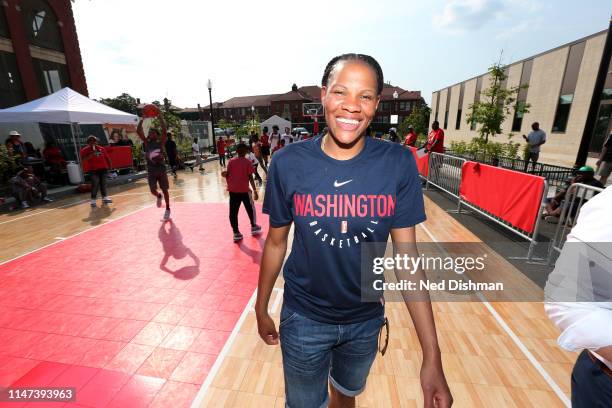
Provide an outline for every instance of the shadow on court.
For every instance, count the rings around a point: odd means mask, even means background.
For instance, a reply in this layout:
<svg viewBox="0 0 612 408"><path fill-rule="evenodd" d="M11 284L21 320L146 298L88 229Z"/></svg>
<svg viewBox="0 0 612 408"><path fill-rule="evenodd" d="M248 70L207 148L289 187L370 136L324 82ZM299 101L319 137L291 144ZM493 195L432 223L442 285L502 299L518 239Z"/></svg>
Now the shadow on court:
<svg viewBox="0 0 612 408"><path fill-rule="evenodd" d="M252 249L245 245L243 241L239 241L238 245L241 251L251 258L255 264L259 264L261 259L262 252L260 250L256 250ZM261 235L257 237L257 242L260 249L263 249L265 243L265 239Z"/></svg>
<svg viewBox="0 0 612 408"><path fill-rule="evenodd" d="M88 223L92 226L96 226L101 224L104 220L106 218L110 217L116 209L114 207L110 207L106 205L100 207L92 208L87 218L81 220Z"/></svg>
<svg viewBox="0 0 612 408"><path fill-rule="evenodd" d="M192 279L199 274L200 260L183 242L183 238L179 229L173 221L169 221L161 224L158 234L159 239L163 247L164 256L160 263L160 269L165 272L172 274L177 279L184 280L188 280ZM168 261L172 258L179 260L186 258L189 257L193 260L194 265L183 266L174 271L167 266Z"/></svg>

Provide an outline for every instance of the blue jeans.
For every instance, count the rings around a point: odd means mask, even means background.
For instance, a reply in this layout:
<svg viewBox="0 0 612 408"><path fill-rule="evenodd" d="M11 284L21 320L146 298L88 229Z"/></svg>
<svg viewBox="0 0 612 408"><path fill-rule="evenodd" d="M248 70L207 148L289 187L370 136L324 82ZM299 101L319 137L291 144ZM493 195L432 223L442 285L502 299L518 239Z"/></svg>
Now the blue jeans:
<svg viewBox="0 0 612 408"><path fill-rule="evenodd" d="M367 378L378 349L378 338L384 319L383 315L359 323L340 325L323 323L312 320L290 309L283 305L279 330L283 361L286 401L286 408L309 408L326 407L328 403L328 379L336 390L347 396L355 396L361 393L365 388Z"/></svg>

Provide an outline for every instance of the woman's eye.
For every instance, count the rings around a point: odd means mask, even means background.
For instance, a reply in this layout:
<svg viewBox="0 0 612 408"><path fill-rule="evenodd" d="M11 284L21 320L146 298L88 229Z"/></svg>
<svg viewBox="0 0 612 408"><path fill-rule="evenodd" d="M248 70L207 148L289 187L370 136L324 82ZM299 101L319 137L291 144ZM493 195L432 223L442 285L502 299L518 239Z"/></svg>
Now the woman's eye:
<svg viewBox="0 0 612 408"><path fill-rule="evenodd" d="M373 99L372 96L367 95L363 95L362 98L367 100L371 100Z"/></svg>
<svg viewBox="0 0 612 408"><path fill-rule="evenodd" d="M335 93L333 94L342 95L345 93L342 91L338 90L333 92Z"/></svg>

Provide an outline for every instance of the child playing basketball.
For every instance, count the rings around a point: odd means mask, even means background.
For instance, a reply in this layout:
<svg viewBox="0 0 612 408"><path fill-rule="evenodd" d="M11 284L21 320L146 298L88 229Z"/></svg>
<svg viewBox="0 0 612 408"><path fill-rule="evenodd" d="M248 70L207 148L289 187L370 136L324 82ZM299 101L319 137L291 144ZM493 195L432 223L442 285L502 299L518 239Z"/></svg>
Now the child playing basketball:
<svg viewBox="0 0 612 408"><path fill-rule="evenodd" d="M151 193L157 198L157 207L161 207L162 203L162 194L165 201L166 208L163 218L164 221L170 220L169 185L164 158L163 150L166 142L167 136L166 124L160 111L158 117L161 128L161 141L160 138L160 132L154 128L150 128L146 138L143 130L143 119L140 120L137 128L137 132L144 145L148 176L148 181ZM162 193L158 192L157 188L158 183Z"/></svg>
<svg viewBox="0 0 612 408"><path fill-rule="evenodd" d="M256 224L255 209L250 194L249 183L253 192L253 198L257 201L258 195L253 177L254 170L251 162L245 157L248 151L248 147L241 143L236 148L238 156L230 160L227 165L227 170L222 172L222 176L226 178L227 182L230 199L230 212L229 216L231 225L233 230L233 236L234 242L238 242L242 240L243 236L240 232L238 226L238 214L241 204L243 202L251 223L251 235L257 235L261 233L261 227Z"/></svg>

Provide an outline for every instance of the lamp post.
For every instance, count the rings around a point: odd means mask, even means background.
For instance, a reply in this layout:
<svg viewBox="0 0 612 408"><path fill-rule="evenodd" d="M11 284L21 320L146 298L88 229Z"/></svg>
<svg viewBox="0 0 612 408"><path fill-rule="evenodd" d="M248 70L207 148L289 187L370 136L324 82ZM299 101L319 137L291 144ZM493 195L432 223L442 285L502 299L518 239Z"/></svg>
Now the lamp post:
<svg viewBox="0 0 612 408"><path fill-rule="evenodd" d="M210 118L212 130L213 151L216 151L216 141L215 128L213 112L212 93L212 82L209 78L207 82L207 86L209 93L209 98Z"/></svg>
<svg viewBox="0 0 612 408"><path fill-rule="evenodd" d="M252 104L251 108L253 127L254 129L255 125L255 108Z"/></svg>
<svg viewBox="0 0 612 408"><path fill-rule="evenodd" d="M397 114L398 109L397 102L399 95L397 91L398 90L395 90L392 96L393 96L394 102L393 109L394 115Z"/></svg>

